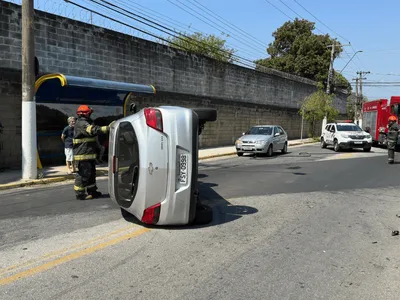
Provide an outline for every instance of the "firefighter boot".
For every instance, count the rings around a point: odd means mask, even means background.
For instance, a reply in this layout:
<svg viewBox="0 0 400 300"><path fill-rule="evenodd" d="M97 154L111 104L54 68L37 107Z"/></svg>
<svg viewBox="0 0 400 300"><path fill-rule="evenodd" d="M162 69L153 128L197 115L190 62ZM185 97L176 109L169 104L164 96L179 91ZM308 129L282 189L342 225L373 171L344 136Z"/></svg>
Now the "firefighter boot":
<svg viewBox="0 0 400 300"><path fill-rule="evenodd" d="M100 198L102 195L102 193L98 191L95 191L91 192L87 192L89 193L89 197L90 196L93 198Z"/></svg>
<svg viewBox="0 0 400 300"><path fill-rule="evenodd" d="M91 195L81 194L77 194L76 197L77 200L88 200L93 199L93 196Z"/></svg>
<svg viewBox="0 0 400 300"><path fill-rule="evenodd" d="M394 151L393 149L389 149L388 152L388 164L393 164L394 162Z"/></svg>

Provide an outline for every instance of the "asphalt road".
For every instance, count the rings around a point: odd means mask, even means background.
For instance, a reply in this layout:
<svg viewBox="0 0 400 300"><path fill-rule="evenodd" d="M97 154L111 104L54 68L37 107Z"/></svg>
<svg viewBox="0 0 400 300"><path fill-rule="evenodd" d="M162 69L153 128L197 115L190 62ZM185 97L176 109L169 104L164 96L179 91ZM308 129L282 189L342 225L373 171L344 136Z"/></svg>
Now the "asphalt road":
<svg viewBox="0 0 400 300"><path fill-rule="evenodd" d="M145 228L122 219L118 208L107 198L88 201L74 201L71 184L61 184L44 188L29 188L0 193L0 299L280 299L399 299L397 284L400 278L398 253L400 236L391 236L391 231L400 228L400 219L395 216L400 210L398 203L400 165L386 165L385 150L375 149L372 153L355 152L334 153L331 149L320 149L316 146L292 148L287 155L276 155L272 158L234 157L204 161L200 164L200 188L202 199L214 207L214 220L212 224L200 227L162 228ZM99 181L100 190L106 191L106 181Z"/></svg>

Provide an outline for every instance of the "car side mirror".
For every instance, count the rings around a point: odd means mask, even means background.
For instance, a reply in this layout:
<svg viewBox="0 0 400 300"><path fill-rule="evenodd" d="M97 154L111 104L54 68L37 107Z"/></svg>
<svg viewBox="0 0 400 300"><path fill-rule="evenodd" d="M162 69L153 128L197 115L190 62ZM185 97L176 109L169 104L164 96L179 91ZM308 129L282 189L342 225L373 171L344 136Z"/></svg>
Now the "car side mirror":
<svg viewBox="0 0 400 300"><path fill-rule="evenodd" d="M134 115L137 111L137 107L135 103L131 103L133 104L130 104L129 111L133 113Z"/></svg>
<svg viewBox="0 0 400 300"><path fill-rule="evenodd" d="M276 132L274 136L279 136L280 134L278 131L277 134Z"/></svg>
<svg viewBox="0 0 400 300"><path fill-rule="evenodd" d="M247 133L243 132L242 135L245 135Z"/></svg>

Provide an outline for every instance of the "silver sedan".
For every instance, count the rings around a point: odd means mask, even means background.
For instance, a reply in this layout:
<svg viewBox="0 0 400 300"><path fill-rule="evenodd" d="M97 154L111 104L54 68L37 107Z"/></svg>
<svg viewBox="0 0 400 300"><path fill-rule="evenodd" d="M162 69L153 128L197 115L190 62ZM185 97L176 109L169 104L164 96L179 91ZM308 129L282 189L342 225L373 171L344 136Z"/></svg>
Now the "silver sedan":
<svg viewBox="0 0 400 300"><path fill-rule="evenodd" d="M235 144L238 157L241 156L245 153L264 154L271 157L273 153L278 150L282 151L282 153L286 153L288 144L287 138L287 134L281 126L273 125L259 125L251 128L245 133L243 133L243 136L236 140Z"/></svg>

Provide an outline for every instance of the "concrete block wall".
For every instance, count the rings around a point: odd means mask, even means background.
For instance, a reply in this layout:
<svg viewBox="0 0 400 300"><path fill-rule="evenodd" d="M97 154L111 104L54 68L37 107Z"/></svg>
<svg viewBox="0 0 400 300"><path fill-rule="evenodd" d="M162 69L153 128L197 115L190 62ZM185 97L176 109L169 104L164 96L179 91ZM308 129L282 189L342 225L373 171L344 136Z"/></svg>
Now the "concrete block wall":
<svg viewBox="0 0 400 300"><path fill-rule="evenodd" d="M208 123L200 141L200 147L230 146L241 133L256 124L275 124L282 125L293 139L300 137L301 118L298 113L301 101L316 90L316 83L310 80L273 70L263 73L230 64L221 63L205 57L181 51L159 44L39 11L35 11L35 54L39 61L41 72L62 73L69 75L144 84L152 84L156 86L158 96L146 100L146 106L170 104L191 107L208 106L217 108L219 117L216 123ZM21 163L21 74L21 17L20 6L2 1L0 5L0 120L4 127L4 133L0 135L0 167L19 167ZM334 105L344 114L346 110L346 95L338 92ZM304 137L308 134L307 124L304 123Z"/></svg>
<svg viewBox="0 0 400 300"><path fill-rule="evenodd" d="M4 128L2 133L0 133L0 169L7 167L18 167L20 164L22 151L21 150L21 77L20 72L7 71L3 69L0 69L0 121Z"/></svg>
<svg viewBox="0 0 400 300"><path fill-rule="evenodd" d="M274 70L260 72L231 64L218 62L209 58L181 51L156 43L40 11L35 11L35 28L36 54L43 72L57 72L78 76L155 85L158 91L207 97L214 97L240 103L250 103L277 106L287 108L299 108L302 100L316 90L316 83L307 79ZM0 67L6 67L20 69L21 65L21 19L20 6L1 1L0 36ZM339 95L337 102L342 103L343 95ZM337 106L345 108L345 104Z"/></svg>

